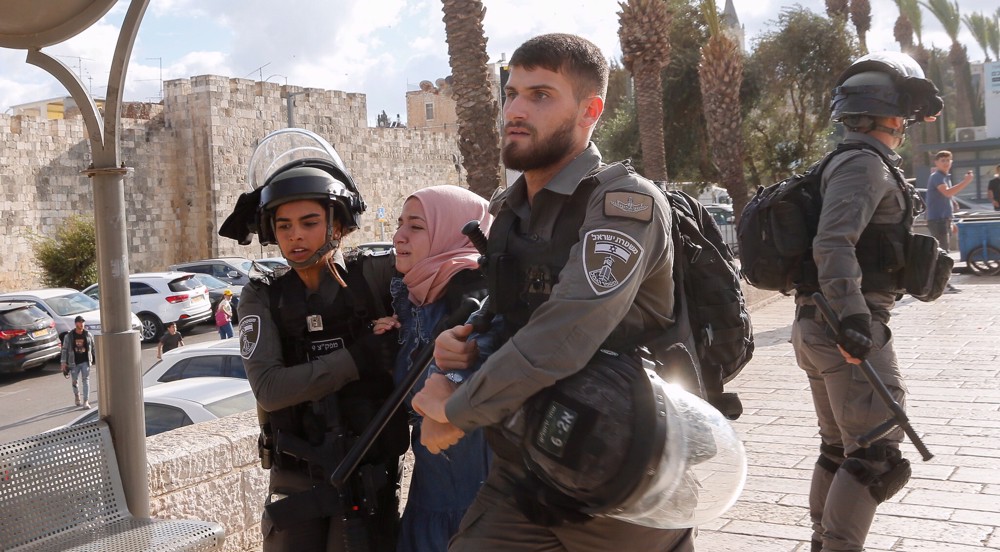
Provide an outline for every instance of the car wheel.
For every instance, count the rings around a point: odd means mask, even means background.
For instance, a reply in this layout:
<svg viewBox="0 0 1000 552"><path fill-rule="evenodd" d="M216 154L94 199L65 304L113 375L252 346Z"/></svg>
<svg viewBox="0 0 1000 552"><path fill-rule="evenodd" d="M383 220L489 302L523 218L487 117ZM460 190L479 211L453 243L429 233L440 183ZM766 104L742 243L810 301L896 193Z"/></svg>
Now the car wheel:
<svg viewBox="0 0 1000 552"><path fill-rule="evenodd" d="M141 340L144 342L154 342L161 336L164 330L164 327L161 321L154 315L145 313L138 315L138 317L141 323Z"/></svg>

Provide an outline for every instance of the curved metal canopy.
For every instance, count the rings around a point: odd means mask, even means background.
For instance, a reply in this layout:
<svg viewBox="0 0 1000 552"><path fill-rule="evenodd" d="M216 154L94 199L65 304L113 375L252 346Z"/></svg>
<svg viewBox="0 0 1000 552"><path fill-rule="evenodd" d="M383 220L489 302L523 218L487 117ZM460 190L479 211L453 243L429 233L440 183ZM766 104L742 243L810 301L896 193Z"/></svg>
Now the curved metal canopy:
<svg viewBox="0 0 1000 552"><path fill-rule="evenodd" d="M38 49L61 42L75 36L95 23L109 11L118 0L63 0L40 2L36 0L0 0L0 47L15 49Z"/></svg>

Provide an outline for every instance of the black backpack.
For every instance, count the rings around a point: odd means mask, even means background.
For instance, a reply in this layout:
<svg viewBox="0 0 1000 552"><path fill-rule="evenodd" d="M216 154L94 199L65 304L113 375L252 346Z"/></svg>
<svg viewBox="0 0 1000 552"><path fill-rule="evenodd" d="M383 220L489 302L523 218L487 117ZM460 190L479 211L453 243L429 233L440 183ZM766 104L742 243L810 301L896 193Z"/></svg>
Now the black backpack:
<svg viewBox="0 0 1000 552"><path fill-rule="evenodd" d="M665 379L682 384L689 391L696 392L730 419L736 419L742 412L742 407L735 393L723 393L723 384L730 382L752 358L754 347L752 326L740 283L741 278L734 257L711 213L696 199L680 191L667 191L663 182L656 182L672 209L672 239L674 247L673 277L675 285L675 324L669 329L641 339L659 366L658 370ZM628 161L603 166L590 176L594 181L582 180L580 188L622 176L627 172L634 172ZM677 348L678 343L684 344L684 349Z"/></svg>
<svg viewBox="0 0 1000 552"><path fill-rule="evenodd" d="M842 144L803 173L794 175L776 184L766 187L761 186L743 210L737 228L737 239L743 276L753 287L790 294L801 284L817 281L816 266L812 259L812 242L817 232L822 206L820 187L823 170L834 156L845 151L863 149L877 150L863 143Z"/></svg>
<svg viewBox="0 0 1000 552"><path fill-rule="evenodd" d="M732 253L712 215L702 204L689 195L679 191L666 191L661 185L673 213L672 237L674 246L674 274L677 323L670 333L673 339L685 342L692 351L703 397L730 419L736 419L742 412L742 406L734 393L723 393L723 385L733 379L752 358L754 345L752 325L740 283L741 278Z"/></svg>

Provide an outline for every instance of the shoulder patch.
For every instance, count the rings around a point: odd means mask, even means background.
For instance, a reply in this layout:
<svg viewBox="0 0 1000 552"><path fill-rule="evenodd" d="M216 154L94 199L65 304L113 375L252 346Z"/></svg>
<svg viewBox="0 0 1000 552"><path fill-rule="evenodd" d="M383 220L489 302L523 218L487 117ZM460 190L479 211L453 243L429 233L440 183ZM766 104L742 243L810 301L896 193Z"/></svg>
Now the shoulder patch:
<svg viewBox="0 0 1000 552"><path fill-rule="evenodd" d="M258 342L260 335L260 317L257 315L249 315L240 318L239 323L240 349L240 354L243 359L250 359L252 356Z"/></svg>
<svg viewBox="0 0 1000 552"><path fill-rule="evenodd" d="M583 267L590 285L595 294L602 295L613 291L625 282L635 271L644 252L643 247L630 236L620 231L607 229L598 229L588 232L583 239Z"/></svg>
<svg viewBox="0 0 1000 552"><path fill-rule="evenodd" d="M653 214L653 205L654 201L652 196L641 192L614 191L605 193L604 198L604 215L610 217L628 218L648 222L652 220Z"/></svg>

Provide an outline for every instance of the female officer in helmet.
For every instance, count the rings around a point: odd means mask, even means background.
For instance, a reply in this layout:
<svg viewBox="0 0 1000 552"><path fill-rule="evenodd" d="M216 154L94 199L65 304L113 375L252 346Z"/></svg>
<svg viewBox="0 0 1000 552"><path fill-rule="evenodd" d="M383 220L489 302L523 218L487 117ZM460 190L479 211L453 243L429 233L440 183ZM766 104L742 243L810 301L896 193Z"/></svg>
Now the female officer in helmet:
<svg viewBox="0 0 1000 552"><path fill-rule="evenodd" d="M394 273L392 256L365 255L346 263L339 249L340 239L355 229L366 204L335 150L323 138L302 129L281 129L264 138L251 157L249 177L253 192L243 194L219 233L248 245L254 232L262 245L277 244L292 269L279 273L265 273L244 288L240 302L239 338L244 366L258 403L262 429L259 448L263 467L271 472L262 523L265 552L287 551L394 550L398 520L398 460L408 445L407 423L402 413L388 425L349 480L349 487L339 491L328 484L331 473L393 388L391 372L396 343L394 332L375 336L371 330L372 321L391 312L389 282Z"/></svg>

